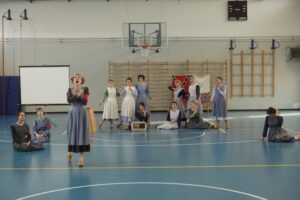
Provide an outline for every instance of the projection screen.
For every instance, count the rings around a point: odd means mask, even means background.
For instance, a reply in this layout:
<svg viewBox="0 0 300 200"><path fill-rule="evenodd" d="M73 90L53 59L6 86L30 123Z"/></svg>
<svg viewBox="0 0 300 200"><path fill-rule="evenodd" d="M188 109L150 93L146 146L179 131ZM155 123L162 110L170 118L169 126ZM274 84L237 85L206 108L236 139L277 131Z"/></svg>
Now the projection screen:
<svg viewBox="0 0 300 200"><path fill-rule="evenodd" d="M66 94L69 87L69 70L70 66L63 65L61 66L20 66L20 77L21 99L21 105L49 105L68 104Z"/></svg>

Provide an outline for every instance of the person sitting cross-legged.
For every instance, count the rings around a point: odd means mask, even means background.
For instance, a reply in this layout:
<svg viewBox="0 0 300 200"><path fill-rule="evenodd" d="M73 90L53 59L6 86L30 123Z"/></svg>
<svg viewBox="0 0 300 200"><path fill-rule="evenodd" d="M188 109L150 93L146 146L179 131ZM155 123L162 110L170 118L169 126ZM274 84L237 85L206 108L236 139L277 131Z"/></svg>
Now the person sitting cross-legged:
<svg viewBox="0 0 300 200"><path fill-rule="evenodd" d="M50 134L51 124L50 119L46 117L43 109L39 107L39 108L36 109L36 111L38 118L34 121L33 128L33 140L34 142L45 143L50 141Z"/></svg>
<svg viewBox="0 0 300 200"><path fill-rule="evenodd" d="M30 129L28 125L25 121L26 115L25 117L25 112L19 112L17 115L17 120L15 124L11 125L11 129L13 142L13 146L16 151L32 151L43 150L44 148L42 144L40 143L33 142L31 139Z"/></svg>

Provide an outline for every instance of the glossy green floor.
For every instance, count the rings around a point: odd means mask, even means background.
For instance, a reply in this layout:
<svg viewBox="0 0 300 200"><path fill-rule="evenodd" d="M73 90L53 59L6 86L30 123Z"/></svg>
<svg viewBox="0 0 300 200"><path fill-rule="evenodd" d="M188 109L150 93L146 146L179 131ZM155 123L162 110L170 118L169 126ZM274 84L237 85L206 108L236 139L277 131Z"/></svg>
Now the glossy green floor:
<svg viewBox="0 0 300 200"><path fill-rule="evenodd" d="M66 114L52 114L48 115L57 126L52 129L52 140L50 144L45 145L45 151L24 153L13 151L9 127L15 120L15 116L0 117L0 199L6 200L13 199L52 200L65 199L120 199L124 200L145 199L172 200L187 199L226 199L230 200L239 199L294 199L299 200L300 170L300 142L285 144L278 144L259 141L264 121L264 112L230 112L230 129L200 131L183 129L178 131L160 131L153 129L147 132L131 132L121 131L117 128L109 129L106 123L101 131L91 138L92 148L90 153L86 154L85 161L86 166L82 169L77 168L77 156L75 156L72 166L68 166L66 160ZM300 112L295 111L283 112L284 118L284 127L288 129L291 134L296 134L300 128ZM152 113L152 120L164 120L166 113ZM27 122L31 125L35 116L27 114ZM99 113L96 119L100 119Z"/></svg>

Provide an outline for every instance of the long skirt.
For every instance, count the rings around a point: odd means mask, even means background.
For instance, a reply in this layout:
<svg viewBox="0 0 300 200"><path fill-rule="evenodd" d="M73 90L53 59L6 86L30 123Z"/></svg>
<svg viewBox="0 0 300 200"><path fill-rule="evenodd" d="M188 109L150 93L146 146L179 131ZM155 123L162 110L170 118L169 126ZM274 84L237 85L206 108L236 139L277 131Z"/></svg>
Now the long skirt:
<svg viewBox="0 0 300 200"><path fill-rule="evenodd" d="M89 152L90 150L90 142L88 126L87 115L85 107L81 104L72 104L69 111L68 116L67 127L68 147L68 152L72 152L76 153L83 152Z"/></svg>
<svg viewBox="0 0 300 200"><path fill-rule="evenodd" d="M134 96L130 95L126 95L128 96L125 96L122 103L121 112L121 120L122 124L123 122L127 123L133 121L135 114L135 100Z"/></svg>
<svg viewBox="0 0 300 200"><path fill-rule="evenodd" d="M157 129L169 130L174 129L178 129L178 124L176 123L167 122L167 123L162 124L158 126L157 125Z"/></svg>
<svg viewBox="0 0 300 200"><path fill-rule="evenodd" d="M145 109L149 114L150 112L150 106L149 97L145 94L139 94L136 99L136 110L139 110L139 105L140 103L144 103L145 107Z"/></svg>
<svg viewBox="0 0 300 200"><path fill-rule="evenodd" d="M273 134L269 132L269 136L268 139L270 142L285 143L294 142L294 137L288 135L287 131L284 129L280 127L278 127L277 129L276 127L276 132L278 133L274 134Z"/></svg>
<svg viewBox="0 0 300 200"><path fill-rule="evenodd" d="M218 121L221 120L226 120L227 118L227 112L226 103L224 98L216 98L215 100L214 98L213 105L213 109L212 107L213 113L213 119Z"/></svg>
<svg viewBox="0 0 300 200"><path fill-rule="evenodd" d="M114 120L118 119L118 111L117 100L114 98L107 98L104 103L103 116L103 120Z"/></svg>

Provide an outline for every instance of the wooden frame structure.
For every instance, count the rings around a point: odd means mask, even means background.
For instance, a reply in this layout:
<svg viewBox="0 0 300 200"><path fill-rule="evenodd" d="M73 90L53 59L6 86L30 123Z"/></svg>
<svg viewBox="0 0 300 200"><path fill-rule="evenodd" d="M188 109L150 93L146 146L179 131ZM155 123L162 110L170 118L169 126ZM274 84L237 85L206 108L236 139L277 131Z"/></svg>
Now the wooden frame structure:
<svg viewBox="0 0 300 200"><path fill-rule="evenodd" d="M156 61L136 62L113 62L109 61L109 79L113 79L115 86L119 89L123 87L125 83L126 78L130 76L133 80L133 84L137 84L137 75L142 74L146 76L146 82L148 83L150 90L150 94L152 98L151 103L151 111L161 111L168 110L170 102L172 99L172 93L168 90L168 86L172 84L172 75L191 75L204 76L210 73L211 79L211 84L210 82L211 92L215 81L214 77L218 76L222 76L225 84L227 81L227 61L208 61L210 60L202 61L192 61L188 60L175 62L176 61L162 61L160 62ZM208 102L203 105L203 109L210 109L210 102ZM118 98L119 109L121 102L121 98Z"/></svg>
<svg viewBox="0 0 300 200"><path fill-rule="evenodd" d="M260 52L255 52L255 50L250 50L252 51L245 53L243 50L235 54L233 51L230 51L230 59L229 63L230 67L230 97L258 97L275 96L274 86L275 88L275 49L270 52L266 52L263 50Z"/></svg>

